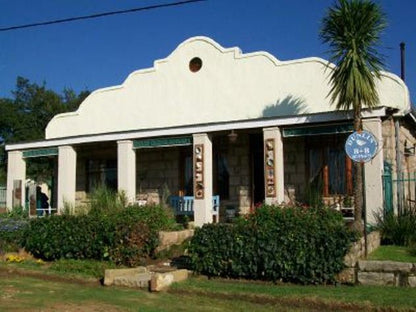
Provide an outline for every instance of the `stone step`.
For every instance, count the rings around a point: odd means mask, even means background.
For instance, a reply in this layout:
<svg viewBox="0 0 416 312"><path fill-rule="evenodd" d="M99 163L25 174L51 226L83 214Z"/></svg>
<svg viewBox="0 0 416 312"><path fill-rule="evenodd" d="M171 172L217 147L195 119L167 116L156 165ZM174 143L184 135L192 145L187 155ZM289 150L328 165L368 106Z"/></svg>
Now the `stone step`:
<svg viewBox="0 0 416 312"><path fill-rule="evenodd" d="M182 281L188 279L188 270L184 269L177 269L173 267L162 267L153 266L149 267L141 267L129 269L116 269L106 270L105 273L104 285L109 286L113 285L134 288L146 288L152 291L160 291L169 287L172 283Z"/></svg>

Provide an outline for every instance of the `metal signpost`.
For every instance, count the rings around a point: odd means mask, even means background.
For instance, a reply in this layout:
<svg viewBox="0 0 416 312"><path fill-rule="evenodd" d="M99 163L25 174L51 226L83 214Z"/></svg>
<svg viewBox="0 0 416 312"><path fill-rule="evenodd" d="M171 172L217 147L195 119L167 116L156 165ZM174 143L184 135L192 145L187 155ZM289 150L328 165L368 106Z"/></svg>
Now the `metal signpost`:
<svg viewBox="0 0 416 312"><path fill-rule="evenodd" d="M364 163L368 162L375 157L378 149L378 143L374 135L370 131L360 130L352 133L347 139L345 146L345 150L349 158L355 162L359 162L362 167L363 183L363 200L364 224L365 255L367 258L367 225L365 189L365 180Z"/></svg>

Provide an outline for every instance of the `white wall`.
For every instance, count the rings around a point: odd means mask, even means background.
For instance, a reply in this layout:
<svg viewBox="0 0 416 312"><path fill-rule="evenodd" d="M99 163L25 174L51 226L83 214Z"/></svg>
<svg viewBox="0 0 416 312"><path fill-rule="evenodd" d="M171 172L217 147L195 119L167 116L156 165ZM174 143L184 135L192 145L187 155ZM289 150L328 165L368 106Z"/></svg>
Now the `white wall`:
<svg viewBox="0 0 416 312"><path fill-rule="evenodd" d="M333 111L335 107L330 105L327 95L329 91L328 80L329 71L325 70L327 61L317 58L311 58L282 62L266 52L244 54L237 48L225 49L211 39L204 37L194 37L185 41L165 59L156 61L153 68L133 72L122 85L95 91L84 101L76 112L57 115L49 123L46 130L46 139L81 135L133 130L161 128L235 120L245 120L266 117L274 117ZM396 107L404 111L410 108L408 90L401 80L396 76L386 73L379 85L380 106ZM201 70L195 73L189 70L189 61L194 57L201 57L203 64Z"/></svg>

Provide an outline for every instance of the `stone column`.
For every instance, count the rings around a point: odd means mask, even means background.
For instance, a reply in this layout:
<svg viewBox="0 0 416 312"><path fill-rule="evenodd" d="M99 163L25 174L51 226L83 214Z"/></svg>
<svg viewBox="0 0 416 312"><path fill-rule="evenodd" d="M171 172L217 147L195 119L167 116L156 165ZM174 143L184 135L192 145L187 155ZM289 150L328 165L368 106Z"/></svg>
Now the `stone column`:
<svg viewBox="0 0 416 312"><path fill-rule="evenodd" d="M272 128L263 128L264 150L264 164L265 186L265 200L266 204L279 204L284 202L284 169L283 146L282 138L280 130L277 126Z"/></svg>
<svg viewBox="0 0 416 312"><path fill-rule="evenodd" d="M378 213L383 211L383 183L382 178L384 157L383 159L383 148L382 125L380 118L363 119L363 129L372 133L375 137L378 143L378 151L373 159L364 165L365 175L365 197L367 221L368 225L377 223L374 217L374 213Z"/></svg>
<svg viewBox="0 0 416 312"><path fill-rule="evenodd" d="M133 147L133 141L127 140L123 141L117 141L118 147L117 167L118 183L118 191L124 191L130 203L136 202L136 153Z"/></svg>
<svg viewBox="0 0 416 312"><path fill-rule="evenodd" d="M212 200L213 192L213 166L212 143L210 136L205 133L193 135L193 171L194 193L194 220L196 226L201 226L204 224L213 222L212 210L213 208Z"/></svg>
<svg viewBox="0 0 416 312"><path fill-rule="evenodd" d="M58 212L62 211L65 202L71 205L75 205L76 181L76 167L77 155L75 149L71 146L60 146L58 149L58 199L57 197L58 205Z"/></svg>
<svg viewBox="0 0 416 312"><path fill-rule="evenodd" d="M20 205L25 208L25 191L26 169L26 163L23 158L22 151L9 151L8 154L7 181L6 206L8 209L12 209L14 205Z"/></svg>

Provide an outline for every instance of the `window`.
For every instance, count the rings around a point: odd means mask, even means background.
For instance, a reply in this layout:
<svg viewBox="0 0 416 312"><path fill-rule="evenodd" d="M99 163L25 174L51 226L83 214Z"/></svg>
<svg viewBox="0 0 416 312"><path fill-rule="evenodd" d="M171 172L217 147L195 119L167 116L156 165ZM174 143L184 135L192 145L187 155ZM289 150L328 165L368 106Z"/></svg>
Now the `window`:
<svg viewBox="0 0 416 312"><path fill-rule="evenodd" d="M227 159L225 155L220 153L215 153L214 174L214 189L215 195L219 195L221 200L225 199L229 199L229 169Z"/></svg>
<svg viewBox="0 0 416 312"><path fill-rule="evenodd" d="M90 193L98 186L103 186L103 185L112 190L117 190L117 160L88 160L87 165L87 173L88 181L87 188Z"/></svg>
<svg viewBox="0 0 416 312"><path fill-rule="evenodd" d="M351 161L347 156L344 149L345 140L345 136L320 136L319 138L315 137L307 139L308 163L308 181L310 186L315 189L322 190L323 196L346 195L352 195L352 165Z"/></svg>
<svg viewBox="0 0 416 312"><path fill-rule="evenodd" d="M193 164L192 147L185 147L180 149L179 166L179 196L193 196Z"/></svg>
<svg viewBox="0 0 416 312"><path fill-rule="evenodd" d="M187 156L185 157L184 170L184 195L187 196L192 196L193 194L193 161L192 154L191 156Z"/></svg>

